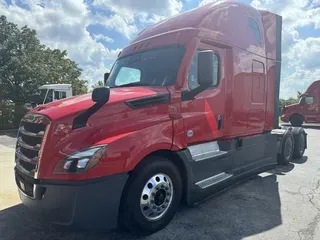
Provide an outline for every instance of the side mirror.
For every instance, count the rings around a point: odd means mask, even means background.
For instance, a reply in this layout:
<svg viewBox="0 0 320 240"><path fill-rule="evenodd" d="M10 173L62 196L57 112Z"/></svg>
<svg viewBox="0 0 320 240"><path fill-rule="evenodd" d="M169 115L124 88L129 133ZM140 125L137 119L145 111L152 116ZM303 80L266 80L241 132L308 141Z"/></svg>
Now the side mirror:
<svg viewBox="0 0 320 240"><path fill-rule="evenodd" d="M97 103L103 104L107 102L108 102L110 95L110 88L108 87L97 87L99 88L95 88L92 93L92 101L96 102Z"/></svg>
<svg viewBox="0 0 320 240"><path fill-rule="evenodd" d="M106 85L106 83L109 77L110 73L105 73L104 76L104 85Z"/></svg>
<svg viewBox="0 0 320 240"><path fill-rule="evenodd" d="M213 85L214 81L214 75L215 71L214 70L214 66L216 59L215 60L216 57L213 51L209 50L205 50L207 51L202 51L198 53L198 57L197 76L197 80L199 85L203 87L207 88Z"/></svg>

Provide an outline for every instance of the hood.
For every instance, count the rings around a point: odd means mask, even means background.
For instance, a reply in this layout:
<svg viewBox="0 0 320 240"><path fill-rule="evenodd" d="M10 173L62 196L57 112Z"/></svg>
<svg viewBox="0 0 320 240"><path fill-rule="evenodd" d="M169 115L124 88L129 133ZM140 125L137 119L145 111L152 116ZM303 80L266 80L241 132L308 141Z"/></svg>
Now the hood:
<svg viewBox="0 0 320 240"><path fill-rule="evenodd" d="M86 110L96 103L91 100L91 93L82 95L71 97L53 102L48 104L39 106L31 111L33 113L38 113L44 115L48 117L52 120L56 120L62 118L75 115L82 111ZM108 102L103 106L106 107L118 103L122 103L127 100L141 98L151 96L168 92L166 87L125 87L121 88L114 88L110 89L110 98Z"/></svg>
<svg viewBox="0 0 320 240"><path fill-rule="evenodd" d="M295 108L300 104L298 103L292 103L294 104L286 105L285 104L285 108Z"/></svg>

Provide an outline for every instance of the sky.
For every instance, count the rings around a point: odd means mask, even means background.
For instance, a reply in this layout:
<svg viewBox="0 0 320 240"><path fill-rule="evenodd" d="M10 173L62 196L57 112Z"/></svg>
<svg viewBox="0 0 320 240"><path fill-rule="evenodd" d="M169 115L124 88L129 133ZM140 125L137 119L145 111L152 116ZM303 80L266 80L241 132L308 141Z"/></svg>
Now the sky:
<svg viewBox="0 0 320 240"><path fill-rule="evenodd" d="M27 26L36 30L41 43L53 48L58 48L62 50L67 50L69 58L77 62L83 70L81 78L88 80L90 85L103 79L103 74L110 69L118 54L129 42L135 36L146 27L166 18L217 0L0 0L0 15L5 15L9 21L16 23L20 27ZM279 14L283 17L282 64L280 98L296 97L297 91L304 91L310 83L316 80L320 80L320 0L238 0L260 9L264 9Z"/></svg>

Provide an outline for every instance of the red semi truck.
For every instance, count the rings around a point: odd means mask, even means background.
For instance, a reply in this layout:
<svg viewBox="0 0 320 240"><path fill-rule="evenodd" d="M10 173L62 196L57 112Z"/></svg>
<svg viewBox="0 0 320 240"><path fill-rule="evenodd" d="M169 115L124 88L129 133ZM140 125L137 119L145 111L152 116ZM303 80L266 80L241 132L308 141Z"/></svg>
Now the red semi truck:
<svg viewBox="0 0 320 240"><path fill-rule="evenodd" d="M298 103L286 106L281 109L281 120L284 122L290 122L292 126L301 127L303 122L308 123L320 123L320 80L319 80L312 83L303 94L300 95L300 98Z"/></svg>
<svg viewBox="0 0 320 240"><path fill-rule="evenodd" d="M163 21L145 29L122 50L110 73L105 74L105 87L96 88L92 93L61 100L37 107L24 116L19 130L16 151L15 176L19 194L23 204L47 217L53 223L72 226L114 228L120 225L141 234L150 234L163 228L171 221L181 201L192 205L240 180L276 164L288 164L292 157L302 157L307 146L306 135L303 128L280 128L278 122L279 87L281 64L281 39L282 17L238 2L221 2L203 6Z"/></svg>

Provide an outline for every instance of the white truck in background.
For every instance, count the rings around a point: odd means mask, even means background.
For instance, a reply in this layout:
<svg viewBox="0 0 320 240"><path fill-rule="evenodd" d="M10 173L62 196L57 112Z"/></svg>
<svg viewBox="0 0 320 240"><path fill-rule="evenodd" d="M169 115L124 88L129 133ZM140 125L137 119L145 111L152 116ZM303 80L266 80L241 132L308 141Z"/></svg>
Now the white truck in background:
<svg viewBox="0 0 320 240"><path fill-rule="evenodd" d="M45 104L58 100L70 97L72 96L72 85L70 84L45 84L47 85L43 85L38 88L38 93L32 97L31 101L25 104L25 109L29 110L39 105Z"/></svg>

